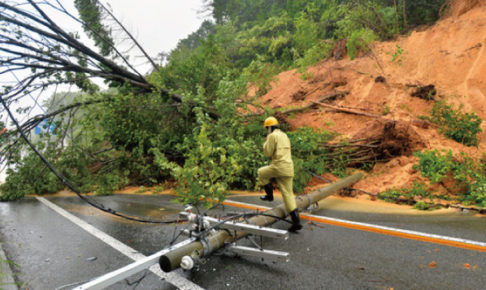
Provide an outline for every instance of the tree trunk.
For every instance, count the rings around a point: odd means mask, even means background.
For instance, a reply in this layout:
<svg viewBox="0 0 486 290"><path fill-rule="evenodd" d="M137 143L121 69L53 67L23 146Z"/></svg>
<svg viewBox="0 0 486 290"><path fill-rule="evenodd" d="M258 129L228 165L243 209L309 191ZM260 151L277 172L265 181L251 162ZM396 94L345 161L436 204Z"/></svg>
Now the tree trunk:
<svg viewBox="0 0 486 290"><path fill-rule="evenodd" d="M407 17L406 8L406 0L402 0L402 4L403 18L404 31L407 31L408 29Z"/></svg>

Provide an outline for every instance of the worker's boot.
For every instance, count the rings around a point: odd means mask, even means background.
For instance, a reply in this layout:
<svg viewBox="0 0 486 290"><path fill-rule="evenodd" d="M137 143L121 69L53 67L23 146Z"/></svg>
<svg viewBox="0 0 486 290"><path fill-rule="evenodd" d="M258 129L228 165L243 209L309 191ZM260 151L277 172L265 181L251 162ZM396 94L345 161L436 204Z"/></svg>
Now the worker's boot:
<svg viewBox="0 0 486 290"><path fill-rule="evenodd" d="M289 214L292 220L292 226L287 230L290 232L297 232L298 230L302 229L302 226L300 222L300 218L297 209L295 209Z"/></svg>
<svg viewBox="0 0 486 290"><path fill-rule="evenodd" d="M264 196L260 196L260 199L264 201L273 201L273 188L272 183L267 183L269 184L264 185L264 189L266 193L266 195Z"/></svg>

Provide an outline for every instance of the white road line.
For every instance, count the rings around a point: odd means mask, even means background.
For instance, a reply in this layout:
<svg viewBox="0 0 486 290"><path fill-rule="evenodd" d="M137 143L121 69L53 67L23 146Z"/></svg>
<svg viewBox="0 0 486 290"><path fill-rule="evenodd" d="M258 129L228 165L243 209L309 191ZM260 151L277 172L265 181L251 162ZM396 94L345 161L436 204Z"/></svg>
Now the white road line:
<svg viewBox="0 0 486 290"><path fill-rule="evenodd" d="M305 216L312 217L319 219L325 219L331 221L353 225L361 226L383 230L388 231L407 234L436 239L442 240L451 241L473 245L475 246L486 247L486 243L482 242L465 239L453 237L438 235L415 231L401 229L378 225L358 222L351 221L329 217L324 216L314 215L304 213L300 213L301 216ZM226 200L226 201L246 207L250 207L269 208L264 206L253 204L241 202L230 200Z"/></svg>
<svg viewBox="0 0 486 290"><path fill-rule="evenodd" d="M137 261L144 259L146 256L116 239L101 231L79 218L71 214L65 210L44 198L42 197L35 197L41 202L62 216L69 220L89 233L107 244L131 259ZM150 267L151 272L173 285L181 289L203 289L203 288L179 275L173 272L167 273L163 272L157 265Z"/></svg>
<svg viewBox="0 0 486 290"><path fill-rule="evenodd" d="M150 268L151 266L157 268L160 272L160 268L155 265L159 263L158 262L160 257L171 251L184 246L193 242L196 238L191 238L165 249L164 249L145 258L134 262L130 264L92 280L72 290L101 290L122 280L129 277L134 274L146 269ZM189 285L183 289L191 288Z"/></svg>
<svg viewBox="0 0 486 290"><path fill-rule="evenodd" d="M346 224L361 226L383 230L387 231L407 234L419 236L436 239L442 240L451 241L473 245L477 246L486 247L486 243L482 242L465 239L459 238L440 235L432 234L421 232L401 229L378 225L358 222L351 221L334 218L330 217L322 216L307 214L303 214L301 215L312 217L343 223L348 223Z"/></svg>

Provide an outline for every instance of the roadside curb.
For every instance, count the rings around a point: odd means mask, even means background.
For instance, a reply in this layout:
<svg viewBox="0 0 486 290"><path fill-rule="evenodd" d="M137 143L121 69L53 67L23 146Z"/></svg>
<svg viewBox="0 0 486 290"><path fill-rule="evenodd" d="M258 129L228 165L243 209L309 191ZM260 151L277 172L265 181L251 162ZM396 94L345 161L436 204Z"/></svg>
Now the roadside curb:
<svg viewBox="0 0 486 290"><path fill-rule="evenodd" d="M18 288L13 277L13 274L10 265L7 261L7 259L2 247L2 243L0 241L0 289L5 290L17 290Z"/></svg>

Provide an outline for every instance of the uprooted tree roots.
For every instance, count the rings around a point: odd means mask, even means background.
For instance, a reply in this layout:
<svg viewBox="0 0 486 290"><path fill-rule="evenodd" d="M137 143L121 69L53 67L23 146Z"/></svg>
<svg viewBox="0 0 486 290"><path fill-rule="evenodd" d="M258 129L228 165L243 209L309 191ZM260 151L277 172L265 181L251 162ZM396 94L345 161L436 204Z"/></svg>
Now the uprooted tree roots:
<svg viewBox="0 0 486 290"><path fill-rule="evenodd" d="M418 134L408 122L378 119L372 122L372 124L363 129L354 135L352 139L347 141L342 141L336 144L323 144L319 145L328 149L327 160L339 158L344 156L348 163L347 166L354 167L361 167L379 162L386 162L396 157L403 156L410 156L414 151L422 149L426 147L426 143Z"/></svg>

